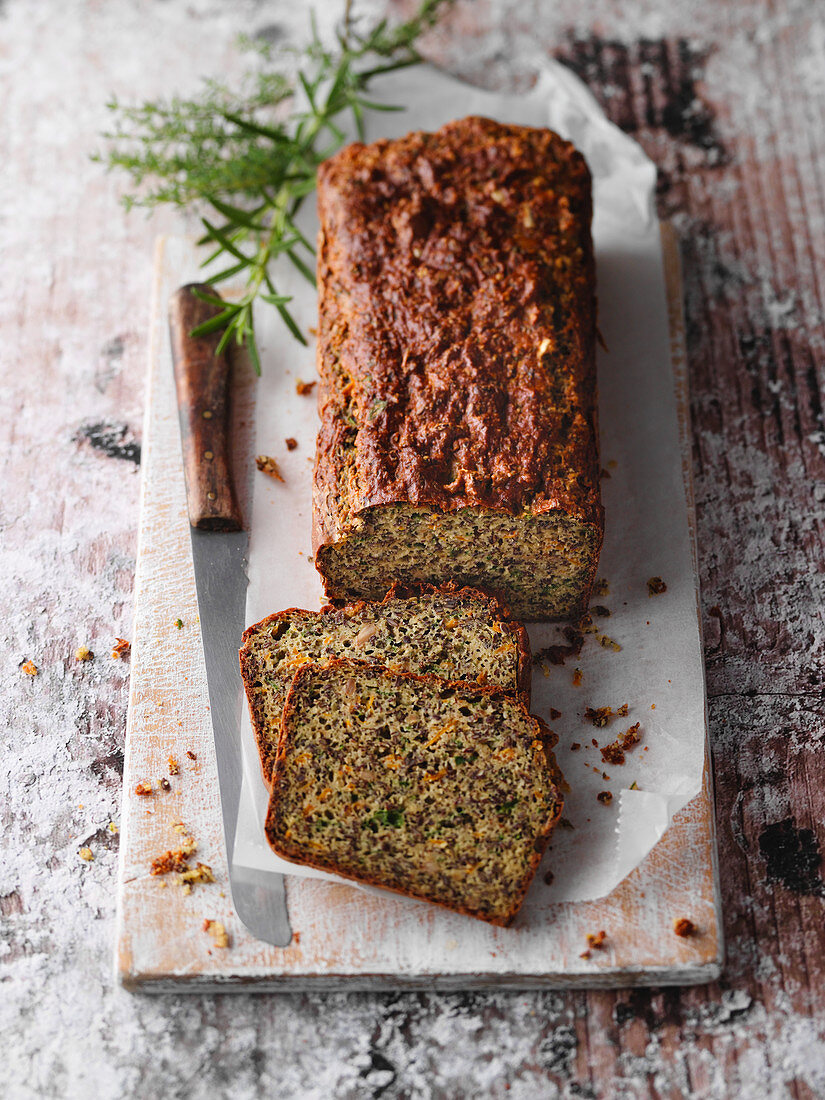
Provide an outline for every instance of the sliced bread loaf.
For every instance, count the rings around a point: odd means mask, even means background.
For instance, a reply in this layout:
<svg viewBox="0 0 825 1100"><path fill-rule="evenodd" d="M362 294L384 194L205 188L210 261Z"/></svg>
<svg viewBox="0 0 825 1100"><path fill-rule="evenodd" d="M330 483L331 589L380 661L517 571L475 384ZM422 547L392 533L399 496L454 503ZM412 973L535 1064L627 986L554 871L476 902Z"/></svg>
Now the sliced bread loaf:
<svg viewBox="0 0 825 1100"><path fill-rule="evenodd" d="M518 699L499 690L394 672L360 662L336 661L326 666L306 665L295 675L286 702L265 830L272 848L284 858L422 899L501 925L509 924L519 908L563 804L551 751L553 735Z"/></svg>
<svg viewBox="0 0 825 1100"><path fill-rule="evenodd" d="M518 619L580 618L588 606L604 531L597 424L595 267L591 231L591 177L583 157L570 143L550 131L471 117L450 122L434 133L414 132L393 140L350 144L325 161L318 171L319 414L313 493L314 558L329 597L376 598L388 572L405 583L452 580L501 594Z"/></svg>
<svg viewBox="0 0 825 1100"><path fill-rule="evenodd" d="M286 695L296 671L308 662L324 664L336 658L353 657L400 671L434 675L447 680L471 680L523 694L529 705L530 653L525 627L510 620L501 604L477 590L446 585L402 597L393 591L380 603L359 602L342 607L326 607L319 612L291 609L270 616L245 631L240 663L265 780L269 785L280 734L281 716Z"/></svg>

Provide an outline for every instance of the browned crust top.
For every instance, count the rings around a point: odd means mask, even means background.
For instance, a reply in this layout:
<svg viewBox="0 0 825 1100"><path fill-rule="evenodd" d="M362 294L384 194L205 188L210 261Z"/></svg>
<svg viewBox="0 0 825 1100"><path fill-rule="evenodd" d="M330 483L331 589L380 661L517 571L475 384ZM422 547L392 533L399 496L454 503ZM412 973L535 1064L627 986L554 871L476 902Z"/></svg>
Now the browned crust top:
<svg viewBox="0 0 825 1100"><path fill-rule="evenodd" d="M295 708L295 696L301 689L303 681L319 672L331 675L343 675L354 668L365 668L389 678L443 686L445 682L434 677L384 670L367 662L343 659L324 666L305 664L295 675L285 703L281 738L274 768L270 800L265 827L267 839L273 850L285 859L419 900L426 900L441 907L503 927L510 926L518 912L549 842L553 830L563 810L563 795L558 784L559 773L552 750L555 738L542 720L528 712L523 703L519 703L528 718L535 724L537 737L542 741L556 792L554 813L535 840L528 869L521 881L512 907L504 915L492 916L458 905L446 905L438 900L389 886L369 875L355 875L341 869L333 859L309 858L304 851L293 846L279 833L278 816L278 788L283 780L287 754L289 749L288 721ZM512 702L512 695L506 691L473 683L454 683L451 685L490 696L504 696Z"/></svg>
<svg viewBox="0 0 825 1100"><path fill-rule="evenodd" d="M451 511L466 507L538 513L560 507L583 522L601 525L596 437L594 262L591 235L591 185L585 161L572 145L548 130L502 125L483 118L466 118L430 134L417 132L399 140L350 145L320 167L318 194L321 229L319 255L320 316L319 349L321 427L316 462L317 542L341 537L353 515L366 507L403 501ZM342 455L354 447L354 464L342 477Z"/></svg>

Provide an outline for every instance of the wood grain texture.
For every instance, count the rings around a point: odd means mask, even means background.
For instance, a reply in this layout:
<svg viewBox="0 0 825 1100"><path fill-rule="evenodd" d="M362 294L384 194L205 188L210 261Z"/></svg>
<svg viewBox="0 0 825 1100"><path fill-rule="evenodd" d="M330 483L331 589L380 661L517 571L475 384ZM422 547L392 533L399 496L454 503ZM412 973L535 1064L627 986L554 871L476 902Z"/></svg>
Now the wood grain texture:
<svg viewBox="0 0 825 1100"><path fill-rule="evenodd" d="M254 940L232 913L228 898L221 895L221 919L232 934L232 950L208 952L209 941L191 934L203 922L202 907L214 904L208 885L191 894L148 871L154 859L177 846L176 821L210 853L210 865L224 888L227 880L225 854L220 850L221 820L214 755L196 607L170 352L164 338L165 302L173 295L193 256L185 240L159 241L155 284L145 435L148 453L144 468L135 601L135 620L124 779L117 971L126 988L154 991L239 987L262 989L453 989L628 985L706 981L718 976L721 956L711 793L707 766L702 794L688 805L644 863L604 900L550 906L507 929L492 929L474 951L463 945L467 919L428 906L293 876L286 879L290 921L298 936L283 950ZM690 478L687 443L684 334L678 261L673 234L662 233L670 299L672 353L681 396L685 475ZM150 796L135 793L137 786L165 773L170 752L180 759L181 710L186 706L199 717L186 721L187 747L197 757L197 772L185 766L171 798L155 786ZM582 959L588 934L608 929L607 948ZM700 932L682 940L673 933L674 919L688 915ZM235 452L234 465L249 469L252 456ZM171 635L177 608L188 627Z"/></svg>
<svg viewBox="0 0 825 1100"><path fill-rule="evenodd" d="M688 989L500 993L134 997L116 990L111 977L118 815L130 663L109 658L116 635L130 638L152 246L156 233L198 230L170 214L124 217L117 204L118 184L86 159L108 121L103 105L112 92L129 101L193 90L202 74L234 81L242 65L231 43L240 30L278 42L301 41L307 28L304 5L200 0L77 2L6 0L0 7L3 284L0 551L5 643L0 715L10 748L0 766L0 1022L4 1035L4 1088L12 1098L121 1096L414 1098L733 1097L810 1099L825 1094L823 819L823 601L825 297L821 257L825 254L825 13L819 0L622 1L458 0L444 31L429 37L425 51L453 72L490 87L526 86L537 54L556 54L579 71L612 118L643 144L660 168L660 213L678 229L684 262L697 528L728 962L720 983ZM321 33L328 33L338 4L318 4ZM74 648L85 641L96 652L93 662L75 663ZM24 679L18 665L30 658L41 671ZM219 870L208 837L201 856ZM383 0L363 0L367 11L384 12Z"/></svg>

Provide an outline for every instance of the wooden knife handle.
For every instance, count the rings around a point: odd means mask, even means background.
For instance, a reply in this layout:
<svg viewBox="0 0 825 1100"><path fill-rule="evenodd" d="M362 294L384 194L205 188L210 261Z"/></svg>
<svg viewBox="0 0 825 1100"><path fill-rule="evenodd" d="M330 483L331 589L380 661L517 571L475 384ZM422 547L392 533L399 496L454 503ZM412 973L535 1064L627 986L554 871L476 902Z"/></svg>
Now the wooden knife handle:
<svg viewBox="0 0 825 1100"><path fill-rule="evenodd" d="M171 297L169 307L170 330L183 449L189 519L193 527L210 530L236 531L242 529L242 520L233 485L229 455L229 391L230 365L225 351L217 356L216 349L221 337L221 331L198 337L191 336L192 329L219 313L219 307L196 297L192 290L199 290L214 297L218 296L212 287L204 284L189 284L178 289Z"/></svg>

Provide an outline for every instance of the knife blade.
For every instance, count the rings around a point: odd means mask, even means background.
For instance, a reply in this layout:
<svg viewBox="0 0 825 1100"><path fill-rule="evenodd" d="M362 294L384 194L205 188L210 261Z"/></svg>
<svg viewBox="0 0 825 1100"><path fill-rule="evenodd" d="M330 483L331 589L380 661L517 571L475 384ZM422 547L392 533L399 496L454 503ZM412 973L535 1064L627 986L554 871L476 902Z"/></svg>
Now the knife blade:
<svg viewBox="0 0 825 1100"><path fill-rule="evenodd" d="M238 916L254 936L279 947L289 945L291 938L283 875L233 866L234 843L242 775L240 725L244 694L237 658L245 622L248 541L235 491L230 462L230 365L226 352L216 353L221 331L193 338L191 330L216 316L221 308L196 296L195 291L219 297L210 285L188 284L170 296L169 319L199 615L218 770L221 804L232 898Z"/></svg>

